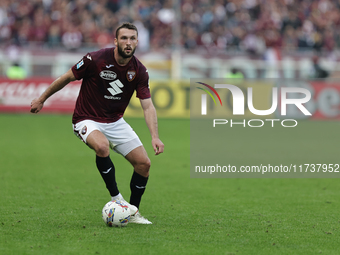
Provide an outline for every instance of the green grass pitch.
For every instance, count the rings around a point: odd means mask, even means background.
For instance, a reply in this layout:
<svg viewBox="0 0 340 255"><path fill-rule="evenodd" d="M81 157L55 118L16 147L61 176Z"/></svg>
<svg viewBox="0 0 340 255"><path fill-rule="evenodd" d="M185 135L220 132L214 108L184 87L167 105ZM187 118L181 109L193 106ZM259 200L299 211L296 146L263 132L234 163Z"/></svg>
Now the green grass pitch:
<svg viewBox="0 0 340 255"><path fill-rule="evenodd" d="M161 138L166 146L164 155L153 156L148 130L143 119L126 119L139 135L149 154L152 164L150 179L140 209L142 214L154 223L151 226L130 224L124 228L108 228L101 219L101 210L110 197L96 168L94 152L87 148L72 132L71 117L67 115L14 115L0 114L0 121L0 202L0 254L136 254L338 254L340 218L339 191L339 179L190 179L190 129L189 120L159 119L159 126ZM129 198L129 183L133 168L120 156L112 151L111 156L115 164L119 188L125 198ZM336 133L340 126L334 122L325 122L329 127L328 132ZM243 158L250 166L256 158ZM268 157L275 162L276 154L268 152ZM237 155L228 150L230 158ZM280 143L280 137L276 137L276 142Z"/></svg>

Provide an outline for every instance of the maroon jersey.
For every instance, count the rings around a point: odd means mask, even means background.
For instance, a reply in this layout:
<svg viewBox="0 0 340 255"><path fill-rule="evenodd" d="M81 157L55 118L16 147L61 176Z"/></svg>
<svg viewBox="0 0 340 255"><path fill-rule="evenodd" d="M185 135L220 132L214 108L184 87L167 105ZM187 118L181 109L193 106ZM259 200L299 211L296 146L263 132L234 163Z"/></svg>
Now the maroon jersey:
<svg viewBox="0 0 340 255"><path fill-rule="evenodd" d="M126 66L119 66L114 57L114 48L108 48L86 54L77 64L72 67L72 72L77 80L83 79L79 94L77 99L72 121L74 124L83 120L88 119L104 123L114 122L121 118L135 90L138 98L143 99L150 98L149 84L149 78L147 69L134 55Z"/></svg>

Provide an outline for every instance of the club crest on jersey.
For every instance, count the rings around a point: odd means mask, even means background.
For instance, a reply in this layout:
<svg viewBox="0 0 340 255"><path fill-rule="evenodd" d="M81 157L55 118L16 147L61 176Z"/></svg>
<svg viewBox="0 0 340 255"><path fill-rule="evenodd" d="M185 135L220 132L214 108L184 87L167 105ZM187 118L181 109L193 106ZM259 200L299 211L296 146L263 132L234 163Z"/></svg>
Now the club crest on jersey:
<svg viewBox="0 0 340 255"><path fill-rule="evenodd" d="M117 78L117 74L115 72L107 70L104 70L99 73L101 74L99 74L102 79L109 80L113 80Z"/></svg>
<svg viewBox="0 0 340 255"><path fill-rule="evenodd" d="M130 71L127 71L127 78L130 83L133 79L134 79L136 75L136 71L132 70L128 70Z"/></svg>

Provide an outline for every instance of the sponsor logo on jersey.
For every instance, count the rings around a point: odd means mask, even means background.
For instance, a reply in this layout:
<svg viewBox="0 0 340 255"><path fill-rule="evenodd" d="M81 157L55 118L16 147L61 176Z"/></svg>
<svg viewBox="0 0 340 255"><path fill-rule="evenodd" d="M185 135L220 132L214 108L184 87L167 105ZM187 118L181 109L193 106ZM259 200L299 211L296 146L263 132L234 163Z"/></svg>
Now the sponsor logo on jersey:
<svg viewBox="0 0 340 255"><path fill-rule="evenodd" d="M119 100L121 99L120 97L116 97L117 94L123 93L122 89L124 86L119 79L118 79L114 81L109 83L110 87L111 86L108 90L110 92L112 96L106 96L105 94L104 98L111 99Z"/></svg>
<svg viewBox="0 0 340 255"><path fill-rule="evenodd" d="M77 69L79 69L84 63L84 61L82 60L76 65Z"/></svg>
<svg viewBox="0 0 340 255"><path fill-rule="evenodd" d="M112 100L121 100L121 97L117 97L104 95L104 98Z"/></svg>
<svg viewBox="0 0 340 255"><path fill-rule="evenodd" d="M136 75L136 71L132 70L128 70L130 71L127 71L127 75L126 75L129 82L130 82L134 79Z"/></svg>
<svg viewBox="0 0 340 255"><path fill-rule="evenodd" d="M113 80L117 78L117 74L115 72L107 70L104 70L99 73L101 74L99 74L102 79L109 80Z"/></svg>
<svg viewBox="0 0 340 255"><path fill-rule="evenodd" d="M112 64L108 65L106 65L106 68L110 68L115 66Z"/></svg>

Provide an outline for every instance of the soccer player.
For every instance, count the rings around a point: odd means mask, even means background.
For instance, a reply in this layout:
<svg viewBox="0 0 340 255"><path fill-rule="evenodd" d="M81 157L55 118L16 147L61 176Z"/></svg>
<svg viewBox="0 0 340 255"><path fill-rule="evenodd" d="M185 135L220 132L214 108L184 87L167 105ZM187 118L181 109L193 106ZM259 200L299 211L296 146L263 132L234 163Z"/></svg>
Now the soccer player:
<svg viewBox="0 0 340 255"><path fill-rule="evenodd" d="M131 193L129 206L131 213L130 222L142 224L153 224L140 214L138 209L148 180L150 164L150 160L138 136L123 118L124 112L135 90L144 113L145 120L152 138L152 145L156 156L164 151L164 145L159 137L156 111L152 102L149 89L149 76L146 68L134 55L138 42L138 32L136 27L129 23L124 23L117 28L114 43L116 47L103 49L86 54L79 62L53 82L39 97L31 102L31 113L38 113L43 107L44 102L52 95L60 90L70 82L82 79L82 83L72 118L74 133L96 153L96 165L113 200L124 200L118 189L115 178L115 167L109 156L111 148L125 157L132 165L134 169L130 184Z"/></svg>

